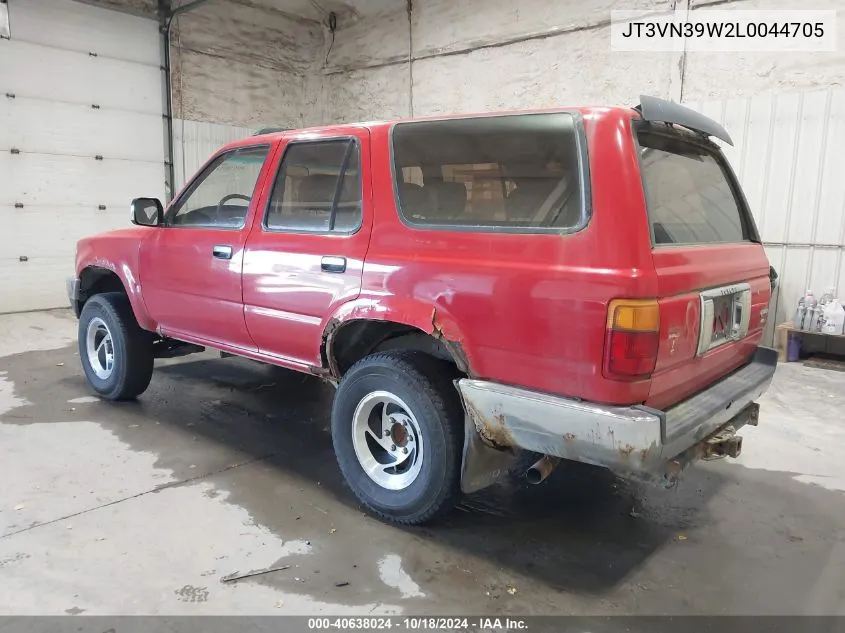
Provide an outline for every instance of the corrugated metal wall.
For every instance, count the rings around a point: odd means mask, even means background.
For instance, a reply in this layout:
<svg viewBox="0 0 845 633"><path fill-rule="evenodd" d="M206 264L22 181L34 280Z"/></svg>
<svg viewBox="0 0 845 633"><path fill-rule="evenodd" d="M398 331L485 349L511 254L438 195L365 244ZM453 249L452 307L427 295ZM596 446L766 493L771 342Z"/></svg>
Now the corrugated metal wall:
<svg viewBox="0 0 845 633"><path fill-rule="evenodd" d="M826 91L763 95L753 98L686 104L721 122L734 139L734 147L725 146L725 151L742 184L764 241L769 259L780 275L780 292L772 307L775 318L770 325L790 320L798 299L808 287L818 296L829 286L833 286L840 298L845 299L845 160L845 89Z"/></svg>
<svg viewBox="0 0 845 633"><path fill-rule="evenodd" d="M180 189L209 158L216 151L222 146L233 141L252 135L256 130L250 128L178 119L174 119L174 162L176 186Z"/></svg>

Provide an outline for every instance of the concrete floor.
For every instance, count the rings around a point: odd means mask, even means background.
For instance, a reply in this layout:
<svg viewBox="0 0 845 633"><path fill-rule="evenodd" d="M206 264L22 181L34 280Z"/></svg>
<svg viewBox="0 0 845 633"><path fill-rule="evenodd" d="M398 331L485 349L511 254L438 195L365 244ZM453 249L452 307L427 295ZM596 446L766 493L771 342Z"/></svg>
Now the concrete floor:
<svg viewBox="0 0 845 633"><path fill-rule="evenodd" d="M76 320L63 311L0 317L0 567L0 614L281 614L344 613L607 614L845 614L845 373L806 368L799 364L781 366L763 405L760 427L744 431L744 455L737 461L702 464L690 472L680 487L667 491L626 483L602 472L562 469L538 487L500 486L469 498L446 523L433 527L397 530L365 516L343 484L334 461L328 429L332 388L306 376L235 359L221 360L209 353L159 364L150 388L137 403L109 404L92 397L81 372L76 346ZM232 583L221 583L223 575L285 564L289 569Z"/></svg>

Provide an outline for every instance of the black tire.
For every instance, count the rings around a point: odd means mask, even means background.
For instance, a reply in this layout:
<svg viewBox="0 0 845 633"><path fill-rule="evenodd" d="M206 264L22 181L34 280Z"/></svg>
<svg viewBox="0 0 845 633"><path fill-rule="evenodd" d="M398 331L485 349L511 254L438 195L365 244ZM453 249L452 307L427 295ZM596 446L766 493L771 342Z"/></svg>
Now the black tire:
<svg viewBox="0 0 845 633"><path fill-rule="evenodd" d="M145 391L151 380L154 362L153 353L153 334L141 329L135 318L128 298L124 293L113 292L96 295L87 300L80 315L78 334L79 350L82 365L88 382L99 395L108 400L131 400ZM111 373L105 378L98 377L89 359L87 348L88 327L94 319L101 319L107 327L113 341L114 361Z"/></svg>
<svg viewBox="0 0 845 633"><path fill-rule="evenodd" d="M371 355L358 362L344 375L335 395L332 412L332 439L338 463L347 483L361 503L380 518L396 524L413 525L433 521L447 514L460 499L460 479L463 437L463 411L457 391L452 381L457 375L454 365L417 351L395 350ZM400 490L390 490L376 483L364 470L355 452L352 430L354 414L361 399L375 391L387 391L404 401L417 421L425 448L419 473L411 484Z"/></svg>

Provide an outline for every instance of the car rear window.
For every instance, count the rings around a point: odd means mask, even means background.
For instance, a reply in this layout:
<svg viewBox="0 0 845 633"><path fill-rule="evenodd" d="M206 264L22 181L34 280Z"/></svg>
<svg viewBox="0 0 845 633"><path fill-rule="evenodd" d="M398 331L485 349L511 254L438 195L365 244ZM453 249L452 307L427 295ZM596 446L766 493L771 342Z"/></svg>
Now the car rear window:
<svg viewBox="0 0 845 633"><path fill-rule="evenodd" d="M722 158L709 148L679 138L642 130L638 134L641 156L640 162L649 218L651 223L655 245L729 243L750 240L743 209L738 201Z"/></svg>
<svg viewBox="0 0 845 633"><path fill-rule="evenodd" d="M574 117L568 113L543 113L413 122L396 124L392 133L392 143L395 186L400 212L406 222L417 225L510 230L572 230L583 226L585 219L581 153L579 146L579 135Z"/></svg>

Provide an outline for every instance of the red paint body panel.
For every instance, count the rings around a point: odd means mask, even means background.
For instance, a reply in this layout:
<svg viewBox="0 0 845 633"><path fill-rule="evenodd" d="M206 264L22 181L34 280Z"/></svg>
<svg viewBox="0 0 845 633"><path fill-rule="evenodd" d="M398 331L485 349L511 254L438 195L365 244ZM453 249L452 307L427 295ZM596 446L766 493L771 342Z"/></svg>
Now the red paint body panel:
<svg viewBox="0 0 845 633"><path fill-rule="evenodd" d="M590 220L583 230L570 234L522 234L417 228L404 224L397 211L392 178L389 123L326 127L267 136L275 146L262 171L244 228L239 231L179 229L132 229L82 241L77 270L103 258L116 268L126 267L136 283L131 295L142 326L251 357L308 372L323 365L320 347L330 323L364 319L393 321L436 333L460 345L474 377L602 403L668 406L701 389L747 361L763 334L759 314L769 301L768 263L761 245L753 243L653 249L631 122L639 114L625 108L580 108L588 151ZM362 228L352 236L270 232L262 227L263 211L286 143L292 140L355 135L361 144L361 169L364 187ZM627 382L603 377L608 302L617 298L659 299L660 339L656 372L650 379ZM700 317L699 290L742 281L752 284L752 316L747 338L695 358ZM323 273L319 263L324 255L347 257L346 273ZM229 263L210 260L210 248L217 243L233 244L235 255ZM257 143L254 138L229 145L226 149Z"/></svg>
<svg viewBox="0 0 845 633"><path fill-rule="evenodd" d="M460 324L460 336L443 326L443 335L461 343L475 376L500 382L528 386L537 390L607 402L645 401L649 382L625 383L604 380L601 373L608 299L620 296L653 296L656 291L647 227L638 222L636 213L601 212L605 206L643 205L641 197L613 195L607 189L626 191L640 186L635 159L619 163L619 153L633 148L626 118L585 117L588 137L601 138L594 154L590 149L590 169L593 174L593 215L585 229L570 235L538 234L532 235L409 228L399 219L394 198L388 148L388 128L380 128L372 132L375 220L360 296L378 303L400 297L411 298L425 309L429 323L435 308L438 320ZM616 158L603 167L601 163L605 151ZM613 147L603 148L608 139Z"/></svg>
<svg viewBox="0 0 845 633"><path fill-rule="evenodd" d="M215 341L245 349L256 348L247 331L244 318L241 285L241 270L244 248L244 236L240 233L230 235L215 235L221 232L204 229L181 228L161 231L142 246L140 276L147 304L164 334L178 338L186 334L211 342ZM233 259L226 261L212 258L212 247L218 244L232 245L234 252Z"/></svg>
<svg viewBox="0 0 845 633"><path fill-rule="evenodd" d="M162 333L175 338L183 338L187 335L209 343L222 343L239 349L257 351L256 345L248 332L244 316L242 285L242 274L246 239L267 182L273 155L272 150L257 180L254 195L246 215L243 228L230 230L184 226L169 227L159 230L142 244L140 255L140 277L148 309L157 322ZM211 251L217 245L230 246L234 253L230 260L215 259Z"/></svg>
<svg viewBox="0 0 845 633"><path fill-rule="evenodd" d="M747 244L703 245L684 247L662 247L654 249L653 258L659 281L660 313L660 343L657 365L647 403L656 408L662 408L685 398L740 366L751 356L762 338L763 326L760 321L760 311L767 306L770 298L769 263L760 244ZM752 293L749 331L744 339L717 348L699 358L695 357L698 342L701 312L698 290L724 286L739 282L750 283Z"/></svg>
<svg viewBox="0 0 845 633"><path fill-rule="evenodd" d="M246 325L260 352L304 366L322 366L320 349L327 318L345 303L357 297L360 291L364 259L368 248L373 217L371 174L368 158L370 153L369 134L367 128L350 126L326 132L307 134L309 140L325 137L352 136L357 138L361 151L361 174L363 189L363 219L361 229L350 235L269 231L263 228L263 213L270 195L271 181L258 204L259 211L248 239L243 268L243 299ZM328 273L321 270L321 261L324 256L346 258L346 271L341 273ZM271 169L271 174L276 174L284 149L284 142Z"/></svg>
<svg viewBox="0 0 845 633"><path fill-rule="evenodd" d="M144 300L142 289L138 275L140 250L143 243L157 232L155 228L141 227L113 230L105 234L84 238L78 241L76 257L76 274L79 278L87 267L108 270L118 275L127 292L137 320L141 327L151 331L156 329L157 323L150 315Z"/></svg>

